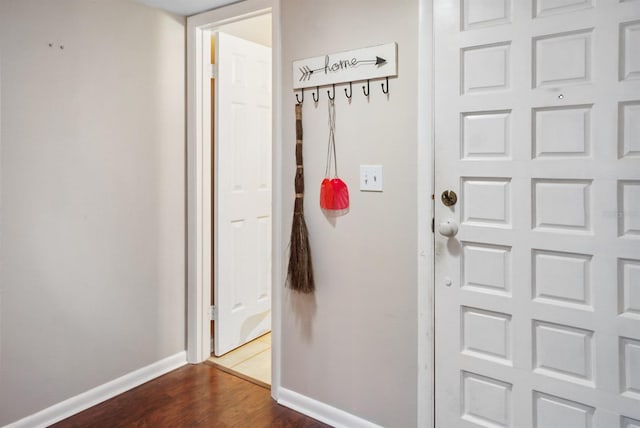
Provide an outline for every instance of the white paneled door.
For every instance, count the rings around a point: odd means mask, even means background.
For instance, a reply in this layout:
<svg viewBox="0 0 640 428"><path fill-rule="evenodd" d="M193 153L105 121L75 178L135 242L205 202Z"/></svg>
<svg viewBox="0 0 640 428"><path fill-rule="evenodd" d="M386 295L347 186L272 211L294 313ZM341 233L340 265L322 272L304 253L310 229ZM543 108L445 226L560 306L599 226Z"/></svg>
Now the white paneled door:
<svg viewBox="0 0 640 428"><path fill-rule="evenodd" d="M436 267L435 281L436 377L436 427L502 427L623 428L640 427L640 0L434 0L435 17Z"/></svg>
<svg viewBox="0 0 640 428"><path fill-rule="evenodd" d="M271 49L224 33L214 33L215 46L214 133L214 173L216 182L214 200L214 298L217 314L214 324L214 353L219 356L271 330L271 107Z"/></svg>

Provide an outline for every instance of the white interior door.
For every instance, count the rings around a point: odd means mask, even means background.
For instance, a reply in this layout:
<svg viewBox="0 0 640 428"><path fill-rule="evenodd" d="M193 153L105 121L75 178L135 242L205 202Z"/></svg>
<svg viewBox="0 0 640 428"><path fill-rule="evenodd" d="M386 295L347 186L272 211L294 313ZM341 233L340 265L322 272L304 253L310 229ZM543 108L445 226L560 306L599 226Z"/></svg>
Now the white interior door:
<svg viewBox="0 0 640 428"><path fill-rule="evenodd" d="M435 293L436 365L436 427L640 427L640 0L434 0L435 25L436 257ZM442 191L454 190L459 201L449 208L441 200Z"/></svg>
<svg viewBox="0 0 640 428"><path fill-rule="evenodd" d="M214 324L214 353L219 356L271 330L271 99L271 49L218 31L214 35L215 45L214 144L214 276L214 300L217 314Z"/></svg>

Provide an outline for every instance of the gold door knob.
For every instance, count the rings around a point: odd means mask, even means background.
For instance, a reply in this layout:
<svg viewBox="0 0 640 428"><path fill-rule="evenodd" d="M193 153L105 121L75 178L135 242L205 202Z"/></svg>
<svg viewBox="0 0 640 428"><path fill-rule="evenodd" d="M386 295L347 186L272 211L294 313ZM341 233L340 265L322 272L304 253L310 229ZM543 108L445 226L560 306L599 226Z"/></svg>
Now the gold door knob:
<svg viewBox="0 0 640 428"><path fill-rule="evenodd" d="M457 202L457 196L455 192L451 190L445 190L442 194L441 196L441 200L444 205L449 207L455 205Z"/></svg>

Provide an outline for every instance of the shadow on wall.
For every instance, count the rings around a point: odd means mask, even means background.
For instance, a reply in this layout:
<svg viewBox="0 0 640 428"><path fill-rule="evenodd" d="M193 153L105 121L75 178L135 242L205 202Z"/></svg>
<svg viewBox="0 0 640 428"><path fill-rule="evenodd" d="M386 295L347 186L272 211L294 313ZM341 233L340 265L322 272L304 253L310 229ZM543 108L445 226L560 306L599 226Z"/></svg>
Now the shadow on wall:
<svg viewBox="0 0 640 428"><path fill-rule="evenodd" d="M296 324L300 327L300 338L306 343L311 343L312 339L312 324L317 311L317 307L316 298L314 293L306 294L286 289L285 298L288 304L289 303L296 320Z"/></svg>

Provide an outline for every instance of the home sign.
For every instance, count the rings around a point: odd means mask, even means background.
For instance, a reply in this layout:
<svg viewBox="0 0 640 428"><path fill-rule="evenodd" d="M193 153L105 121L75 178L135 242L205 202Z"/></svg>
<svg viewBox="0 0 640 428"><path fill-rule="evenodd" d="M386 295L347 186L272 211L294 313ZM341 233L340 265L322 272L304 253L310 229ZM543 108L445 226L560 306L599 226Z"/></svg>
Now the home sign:
<svg viewBox="0 0 640 428"><path fill-rule="evenodd" d="M387 44L330 54L322 56L293 61L293 88L297 89L373 79L393 76L397 76L397 44L393 42Z"/></svg>

